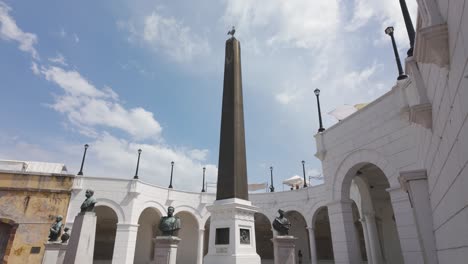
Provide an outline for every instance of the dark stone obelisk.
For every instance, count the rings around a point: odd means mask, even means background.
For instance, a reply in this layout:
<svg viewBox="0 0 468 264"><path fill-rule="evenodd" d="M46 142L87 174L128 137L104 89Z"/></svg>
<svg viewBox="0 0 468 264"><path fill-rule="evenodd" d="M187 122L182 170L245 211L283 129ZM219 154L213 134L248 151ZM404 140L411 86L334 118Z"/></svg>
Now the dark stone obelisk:
<svg viewBox="0 0 468 264"><path fill-rule="evenodd" d="M225 69L224 74L223 97L219 157L217 187L217 192L216 199L220 200L234 198L238 198L248 200L248 191L246 159L243 105L240 43L236 38L232 37L226 41L225 54Z"/></svg>

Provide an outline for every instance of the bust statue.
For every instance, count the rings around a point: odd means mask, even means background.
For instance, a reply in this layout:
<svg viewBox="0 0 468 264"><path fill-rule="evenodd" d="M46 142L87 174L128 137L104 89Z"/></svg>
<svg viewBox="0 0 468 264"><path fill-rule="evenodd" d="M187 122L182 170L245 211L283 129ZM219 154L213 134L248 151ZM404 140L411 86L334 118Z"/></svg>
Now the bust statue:
<svg viewBox="0 0 468 264"><path fill-rule="evenodd" d="M168 215L161 218L159 225L159 230L162 231L162 236L176 236L178 235L178 231L181 227L181 222L179 217L175 216L173 216L174 212L174 207L170 206L169 208L168 206Z"/></svg>
<svg viewBox="0 0 468 264"><path fill-rule="evenodd" d="M69 229L70 228L66 227L64 228L64 232L61 237L61 243L67 243L68 239L69 241L70 236L69 232L68 234Z"/></svg>
<svg viewBox="0 0 468 264"><path fill-rule="evenodd" d="M81 213L88 212L94 212L94 207L96 203L96 199L93 197L94 193L94 191L90 189L87 189L85 194L86 198L84 202L82 204L80 208L81 208Z"/></svg>
<svg viewBox="0 0 468 264"><path fill-rule="evenodd" d="M284 211L280 209L278 210L279 216L278 218L277 216L273 222L273 228L277 231L280 236L288 235L291 225L288 219L284 217Z"/></svg>
<svg viewBox="0 0 468 264"><path fill-rule="evenodd" d="M61 232L62 227L63 223L62 225L63 216L59 215L57 216L55 221L52 225L49 232L49 240L47 241L53 242L57 241L59 236Z"/></svg>

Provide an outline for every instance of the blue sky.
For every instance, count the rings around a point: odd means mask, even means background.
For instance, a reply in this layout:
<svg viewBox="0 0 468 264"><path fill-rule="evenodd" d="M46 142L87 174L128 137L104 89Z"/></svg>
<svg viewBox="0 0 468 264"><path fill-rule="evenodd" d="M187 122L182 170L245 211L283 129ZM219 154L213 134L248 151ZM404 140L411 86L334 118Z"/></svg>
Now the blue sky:
<svg viewBox="0 0 468 264"><path fill-rule="evenodd" d="M388 91L395 84L397 73L390 41L383 31L389 25L395 26L401 58L405 58L408 42L398 0L334 0L250 1L246 0L200 1L18 1L0 0L0 121L0 159L30 160L65 163L70 172L76 173L79 169L84 142L90 144L84 175L107 177L131 178L134 174L137 148L142 148L140 175L142 180L162 186L168 186L171 160L175 160L174 185L176 189L199 191L201 187L202 166L206 166L208 181L216 181L218 156L224 57L224 43L231 25L237 28L236 37L241 41L248 175L250 184L269 181L269 166L274 166L275 186L280 190L279 182L296 174L302 175L301 160L306 160L307 175L315 175L321 172L320 161L314 157L315 143L313 136L319 128L313 89L320 88L325 128L337 122L326 113L341 105L369 102ZM416 22L416 0L406 0Z"/></svg>

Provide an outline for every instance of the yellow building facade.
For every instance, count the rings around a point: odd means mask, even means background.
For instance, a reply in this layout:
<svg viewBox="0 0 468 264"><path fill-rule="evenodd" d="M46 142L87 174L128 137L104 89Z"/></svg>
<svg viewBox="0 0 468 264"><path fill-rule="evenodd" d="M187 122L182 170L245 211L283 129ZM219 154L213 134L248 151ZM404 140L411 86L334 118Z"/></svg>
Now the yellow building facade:
<svg viewBox="0 0 468 264"><path fill-rule="evenodd" d="M68 173L64 165L55 163L11 161L0 160L0 262L7 264L26 263L33 264L42 262L44 251L44 244L48 238L49 230L57 215L62 215L65 224L74 176Z"/></svg>

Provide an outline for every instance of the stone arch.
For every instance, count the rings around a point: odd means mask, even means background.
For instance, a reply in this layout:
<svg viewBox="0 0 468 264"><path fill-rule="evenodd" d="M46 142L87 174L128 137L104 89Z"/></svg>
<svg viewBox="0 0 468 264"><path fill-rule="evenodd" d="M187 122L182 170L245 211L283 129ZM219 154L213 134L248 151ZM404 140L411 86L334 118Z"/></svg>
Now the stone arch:
<svg viewBox="0 0 468 264"><path fill-rule="evenodd" d="M138 221L138 228L135 248L134 263L138 264L143 263L150 263L154 258L154 250L155 244L153 239L156 237L159 232L158 227L159 221L162 214L157 208L153 207L146 207L139 216Z"/></svg>
<svg viewBox="0 0 468 264"><path fill-rule="evenodd" d="M267 216L259 212L254 213L255 228L256 250L258 254L262 260L273 260L273 245L271 240L273 237L273 235L271 223Z"/></svg>
<svg viewBox="0 0 468 264"><path fill-rule="evenodd" d="M390 186L397 181L396 178L397 172L384 157L381 153L373 150L368 150L364 149L355 151L346 156L337 168L336 172L333 174L331 199L332 201L349 200L349 193L351 182L358 170L366 164L372 164L379 168L384 174L388 181Z"/></svg>
<svg viewBox="0 0 468 264"><path fill-rule="evenodd" d="M10 219L4 218L0 218L0 262L4 263L8 263L8 257L10 254L18 226L18 224L14 221Z"/></svg>
<svg viewBox="0 0 468 264"><path fill-rule="evenodd" d="M178 248L177 255L177 264L193 263L197 259L198 251L198 247L199 227L199 223L197 218L192 212L184 210L178 210L175 215L180 217L182 227L179 231L178 237L181 238Z"/></svg>
<svg viewBox="0 0 468 264"><path fill-rule="evenodd" d="M97 203L95 209L97 219L96 224L96 231L94 248L93 263L111 263L113 256L115 240L117 228L117 224L119 221L118 214L113 208L102 203Z"/></svg>
<svg viewBox="0 0 468 264"><path fill-rule="evenodd" d="M185 205L178 205L174 206L173 204L173 206L175 209L175 214L177 214L179 212L185 212L189 213L193 216L197 223L197 226L200 227L202 226L202 219L201 212L198 211L198 210L191 206ZM167 212L167 207L166 210L163 212Z"/></svg>
<svg viewBox="0 0 468 264"><path fill-rule="evenodd" d="M316 253L316 257L318 261L327 261L334 260L333 246L332 239L330 222L328 212L328 207L322 204L314 213L312 220L312 225L314 234Z"/></svg>
<svg viewBox="0 0 468 264"><path fill-rule="evenodd" d="M116 215L118 220L118 223L125 223L126 219L125 217L125 213L121 206L117 203L112 200L105 198L97 198L96 201L97 201L96 206L105 206L111 208Z"/></svg>
<svg viewBox="0 0 468 264"><path fill-rule="evenodd" d="M301 250L303 257L303 263L310 263L310 248L309 237L307 227L307 222L304 217L299 211L294 210L286 211L285 216L290 221L291 225L289 232L289 234L293 236L299 238L296 240L295 253L296 258L299 254L299 250Z"/></svg>
<svg viewBox="0 0 468 264"><path fill-rule="evenodd" d="M139 217L140 217L144 210L145 210L148 208L152 208L158 212L161 215L165 214L167 211L165 207L160 203L154 200L150 200L145 202L136 210L135 215Z"/></svg>

